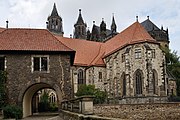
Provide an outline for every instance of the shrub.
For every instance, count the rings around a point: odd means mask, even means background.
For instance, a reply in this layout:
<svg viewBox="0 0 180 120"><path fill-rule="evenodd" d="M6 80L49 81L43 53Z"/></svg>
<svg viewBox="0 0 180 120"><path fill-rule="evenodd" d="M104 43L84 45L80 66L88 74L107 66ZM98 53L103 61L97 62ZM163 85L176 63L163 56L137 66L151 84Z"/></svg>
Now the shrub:
<svg viewBox="0 0 180 120"><path fill-rule="evenodd" d="M13 105L7 105L7 106L3 108L4 119L13 118L17 119L21 119L23 115L22 110L20 107Z"/></svg>

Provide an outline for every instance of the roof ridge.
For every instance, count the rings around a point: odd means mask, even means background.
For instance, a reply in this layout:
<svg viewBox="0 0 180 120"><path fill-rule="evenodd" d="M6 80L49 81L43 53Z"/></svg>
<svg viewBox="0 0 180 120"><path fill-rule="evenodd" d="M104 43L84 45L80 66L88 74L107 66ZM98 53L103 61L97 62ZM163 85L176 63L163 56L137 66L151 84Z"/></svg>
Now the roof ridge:
<svg viewBox="0 0 180 120"><path fill-rule="evenodd" d="M94 58L94 60L93 58L89 65L91 65L95 60L95 59L99 56L102 45L100 43L100 46L97 54Z"/></svg>
<svg viewBox="0 0 180 120"><path fill-rule="evenodd" d="M54 36L51 32L47 30L54 39L55 37L56 42L57 41L66 47L70 50L75 51L76 53L76 51L72 49L63 43Z"/></svg>

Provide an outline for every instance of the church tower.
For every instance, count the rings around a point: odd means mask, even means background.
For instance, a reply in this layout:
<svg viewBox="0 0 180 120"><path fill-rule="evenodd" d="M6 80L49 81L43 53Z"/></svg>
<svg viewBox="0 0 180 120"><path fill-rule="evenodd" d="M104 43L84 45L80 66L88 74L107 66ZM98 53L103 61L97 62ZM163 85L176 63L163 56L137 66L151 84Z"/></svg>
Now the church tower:
<svg viewBox="0 0 180 120"><path fill-rule="evenodd" d="M87 26L85 22L84 24L84 21L82 17L81 10L80 8L79 10L79 14L78 19L75 25L74 26L75 29L74 34L74 38L79 39L87 39L86 32L86 28Z"/></svg>
<svg viewBox="0 0 180 120"><path fill-rule="evenodd" d="M113 15L111 27L111 32L113 33L111 33L113 37L115 34L117 34L117 29L116 31L117 27L115 21L114 15Z"/></svg>
<svg viewBox="0 0 180 120"><path fill-rule="evenodd" d="M62 23L62 19L59 15L57 11L56 4L54 3L53 9L51 15L48 17L47 22L48 20L47 25L47 29L51 32L58 35L63 36L64 32L63 31Z"/></svg>

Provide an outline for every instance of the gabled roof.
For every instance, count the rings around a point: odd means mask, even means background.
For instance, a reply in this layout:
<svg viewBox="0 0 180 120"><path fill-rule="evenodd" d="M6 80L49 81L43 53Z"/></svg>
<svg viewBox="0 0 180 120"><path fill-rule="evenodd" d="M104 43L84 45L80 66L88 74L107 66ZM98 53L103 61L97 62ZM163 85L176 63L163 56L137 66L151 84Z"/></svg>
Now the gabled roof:
<svg viewBox="0 0 180 120"><path fill-rule="evenodd" d="M58 51L56 52L63 51L73 51L73 50L69 48L62 43L53 36L48 30L42 29L21 29L17 28L19 29L7 29L0 33L0 51Z"/></svg>
<svg viewBox="0 0 180 120"><path fill-rule="evenodd" d="M152 42L156 43L156 40L151 37L144 28L139 22L136 22L134 23L123 31L111 39L107 41L106 41L104 46L106 50L105 55L106 56L107 56L126 46L126 45L138 43L143 42Z"/></svg>
<svg viewBox="0 0 180 120"><path fill-rule="evenodd" d="M160 30L153 22L149 20L149 16L148 19L141 23L142 26L149 32L155 30Z"/></svg>
<svg viewBox="0 0 180 120"><path fill-rule="evenodd" d="M103 43L98 42L94 42L85 40L78 39L66 38L58 36L56 36L57 39L67 46L71 48L76 51L75 59L74 61L74 65L85 66L89 66L94 65L97 63L93 61L95 61L100 58L101 60L97 60L98 64L100 65L104 65L104 63L102 59L102 55L101 57L98 56L102 53L102 47L101 47Z"/></svg>
<svg viewBox="0 0 180 120"><path fill-rule="evenodd" d="M139 22L136 22L130 26L126 29L117 35L113 38L104 43L77 39L72 39L56 36L61 42L70 48L76 51L75 59L74 61L74 65L83 66L105 66L105 64L103 58L117 51L126 46L126 45L139 43L144 42L151 42L156 43L156 42L147 32Z"/></svg>

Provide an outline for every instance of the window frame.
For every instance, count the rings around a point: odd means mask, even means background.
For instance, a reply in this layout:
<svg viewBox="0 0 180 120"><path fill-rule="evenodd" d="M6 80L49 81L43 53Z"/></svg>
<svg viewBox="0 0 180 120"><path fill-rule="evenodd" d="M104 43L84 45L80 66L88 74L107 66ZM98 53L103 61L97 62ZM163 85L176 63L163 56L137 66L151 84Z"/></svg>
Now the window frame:
<svg viewBox="0 0 180 120"><path fill-rule="evenodd" d="M32 68L31 71L32 73L37 72L46 73L50 73L49 67L50 69L50 63L49 65L50 60L49 55L32 55L31 58L32 67L30 68ZM47 58L47 67L46 65L47 69L48 70L43 70L42 67L42 58ZM35 66L34 59L35 58L39 58L39 70L34 70L34 66L35 68L34 64Z"/></svg>
<svg viewBox="0 0 180 120"><path fill-rule="evenodd" d="M141 59L142 57L142 52L141 48L136 48L134 53L135 55L135 59Z"/></svg>

